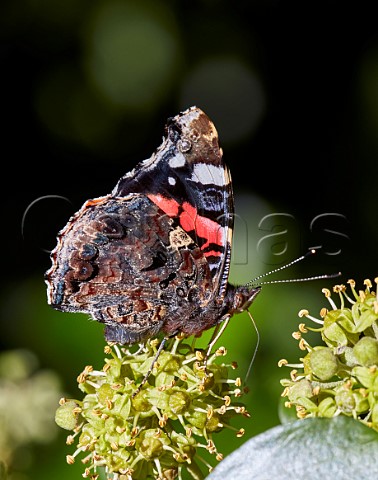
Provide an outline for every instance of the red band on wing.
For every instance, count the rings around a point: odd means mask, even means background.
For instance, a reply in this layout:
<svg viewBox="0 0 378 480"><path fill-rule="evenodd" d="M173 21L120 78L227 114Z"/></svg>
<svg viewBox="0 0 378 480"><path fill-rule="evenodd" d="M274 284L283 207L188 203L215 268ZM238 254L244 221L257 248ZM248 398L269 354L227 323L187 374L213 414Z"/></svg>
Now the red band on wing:
<svg viewBox="0 0 378 480"><path fill-rule="evenodd" d="M209 244L215 244L220 246L224 246L225 240L222 227L216 222L203 216L198 215L197 209L185 201L182 207L183 211L180 216L180 223L183 229L187 231L194 230L198 236L207 240L200 248L203 250L211 245ZM213 255L221 255L223 252L215 251L204 252L206 256Z"/></svg>
<svg viewBox="0 0 378 480"><path fill-rule="evenodd" d="M195 231L196 235L207 240L200 248L203 250L211 245L209 244L215 244L221 246L221 247L225 245L226 241L223 229L217 222L198 214L197 209L185 201L181 206L183 211L178 215L180 205L178 202L172 199L168 199L158 194L157 195L149 194L148 197L153 202L167 214L171 217L175 217L179 216L180 226L187 232ZM218 256L222 255L222 252L213 250L205 252L205 256Z"/></svg>
<svg viewBox="0 0 378 480"><path fill-rule="evenodd" d="M154 195L152 194L147 194L148 198L156 205L160 208L170 217L176 217L178 216L179 206L178 202L172 199L170 199L166 198L159 194Z"/></svg>

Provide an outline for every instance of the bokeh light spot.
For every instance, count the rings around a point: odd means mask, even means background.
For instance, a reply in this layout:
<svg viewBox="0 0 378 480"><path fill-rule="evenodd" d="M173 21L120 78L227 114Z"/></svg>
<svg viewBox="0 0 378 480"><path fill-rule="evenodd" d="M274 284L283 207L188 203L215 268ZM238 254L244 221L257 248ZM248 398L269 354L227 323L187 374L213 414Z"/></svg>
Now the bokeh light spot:
<svg viewBox="0 0 378 480"><path fill-rule="evenodd" d="M179 63L179 48L174 19L160 2L122 2L114 1L101 4L95 12L89 27L86 39L87 43L86 70L90 79L100 92L112 103L118 106L134 110L142 110L151 109L162 102L169 91Z"/></svg>
<svg viewBox="0 0 378 480"><path fill-rule="evenodd" d="M265 98L262 84L255 72L249 66L238 59L231 56L208 58L198 65L187 77L183 84L180 103L183 108L192 105L196 105L207 112L216 124L223 144L237 142L253 132L259 124L265 109Z"/></svg>
<svg viewBox="0 0 378 480"><path fill-rule="evenodd" d="M42 76L35 91L35 107L40 120L45 127L56 136L61 138L65 141L78 143L95 150L106 148L111 141L119 116L108 105L100 101L88 87L79 72L70 65L60 65L57 67L53 67Z"/></svg>

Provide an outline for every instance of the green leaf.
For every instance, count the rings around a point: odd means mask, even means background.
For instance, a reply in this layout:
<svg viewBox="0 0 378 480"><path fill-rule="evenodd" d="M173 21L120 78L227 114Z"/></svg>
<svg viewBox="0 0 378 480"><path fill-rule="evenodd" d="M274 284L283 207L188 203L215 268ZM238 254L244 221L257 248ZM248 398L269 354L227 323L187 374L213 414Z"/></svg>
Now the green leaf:
<svg viewBox="0 0 378 480"><path fill-rule="evenodd" d="M315 478L345 480L361 478L378 478L378 463L377 459L378 443L378 433L364 425L360 422L349 417L340 416L331 419L317 418L309 418L273 428L247 441L244 445L224 459L207 478L207 480L263 480L274 479L285 480Z"/></svg>

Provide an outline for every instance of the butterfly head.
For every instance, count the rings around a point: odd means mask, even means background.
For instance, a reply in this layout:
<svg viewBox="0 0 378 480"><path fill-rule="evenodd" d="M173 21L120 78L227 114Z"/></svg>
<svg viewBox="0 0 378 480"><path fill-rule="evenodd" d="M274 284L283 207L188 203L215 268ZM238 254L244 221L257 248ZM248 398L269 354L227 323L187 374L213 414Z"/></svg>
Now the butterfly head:
<svg viewBox="0 0 378 480"><path fill-rule="evenodd" d="M248 309L250 305L251 305L255 298L261 290L260 286L241 285L243 286L232 287L231 294L231 298L230 313L233 314L240 313Z"/></svg>

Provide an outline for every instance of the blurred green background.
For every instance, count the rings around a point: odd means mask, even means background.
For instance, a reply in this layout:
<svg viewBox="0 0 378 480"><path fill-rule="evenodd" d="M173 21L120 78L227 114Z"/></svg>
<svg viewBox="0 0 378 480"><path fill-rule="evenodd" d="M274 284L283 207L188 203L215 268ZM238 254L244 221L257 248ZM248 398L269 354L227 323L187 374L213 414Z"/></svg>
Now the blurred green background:
<svg viewBox="0 0 378 480"><path fill-rule="evenodd" d="M2 266L0 302L1 323L0 348L6 355L0 358L0 459L6 457L13 469L12 480L81 479L82 465L67 466L64 457L73 450L65 445L65 435L55 425L52 418L60 396L80 396L75 379L85 365L102 366L104 340L101 326L82 315L58 313L47 306L43 275L50 265L48 251L54 247L56 233L86 199L109 193L118 179L159 146L166 118L196 104L214 120L233 177L237 215L231 281L241 284L303 253L310 246L323 244L324 252L279 275L282 279L343 271L338 284L352 277L358 282L377 276L378 72L378 26L370 1L347 6L342 2L257 1L91 0L2 0L0 9L2 208ZM290 333L297 328L299 309L307 307L315 316L326 303L320 289L333 286L333 280L266 286L251 308L261 339L249 382L251 392L245 399L252 418L242 423L247 433L239 440L229 431L217 445L225 455L252 436L278 423L277 406L281 390L279 379L287 374L276 366L282 356L294 361L301 354ZM256 333L246 313L234 318L220 342L228 347L229 359L239 362L238 373L243 379L256 346ZM272 240L259 240L273 233Z"/></svg>

